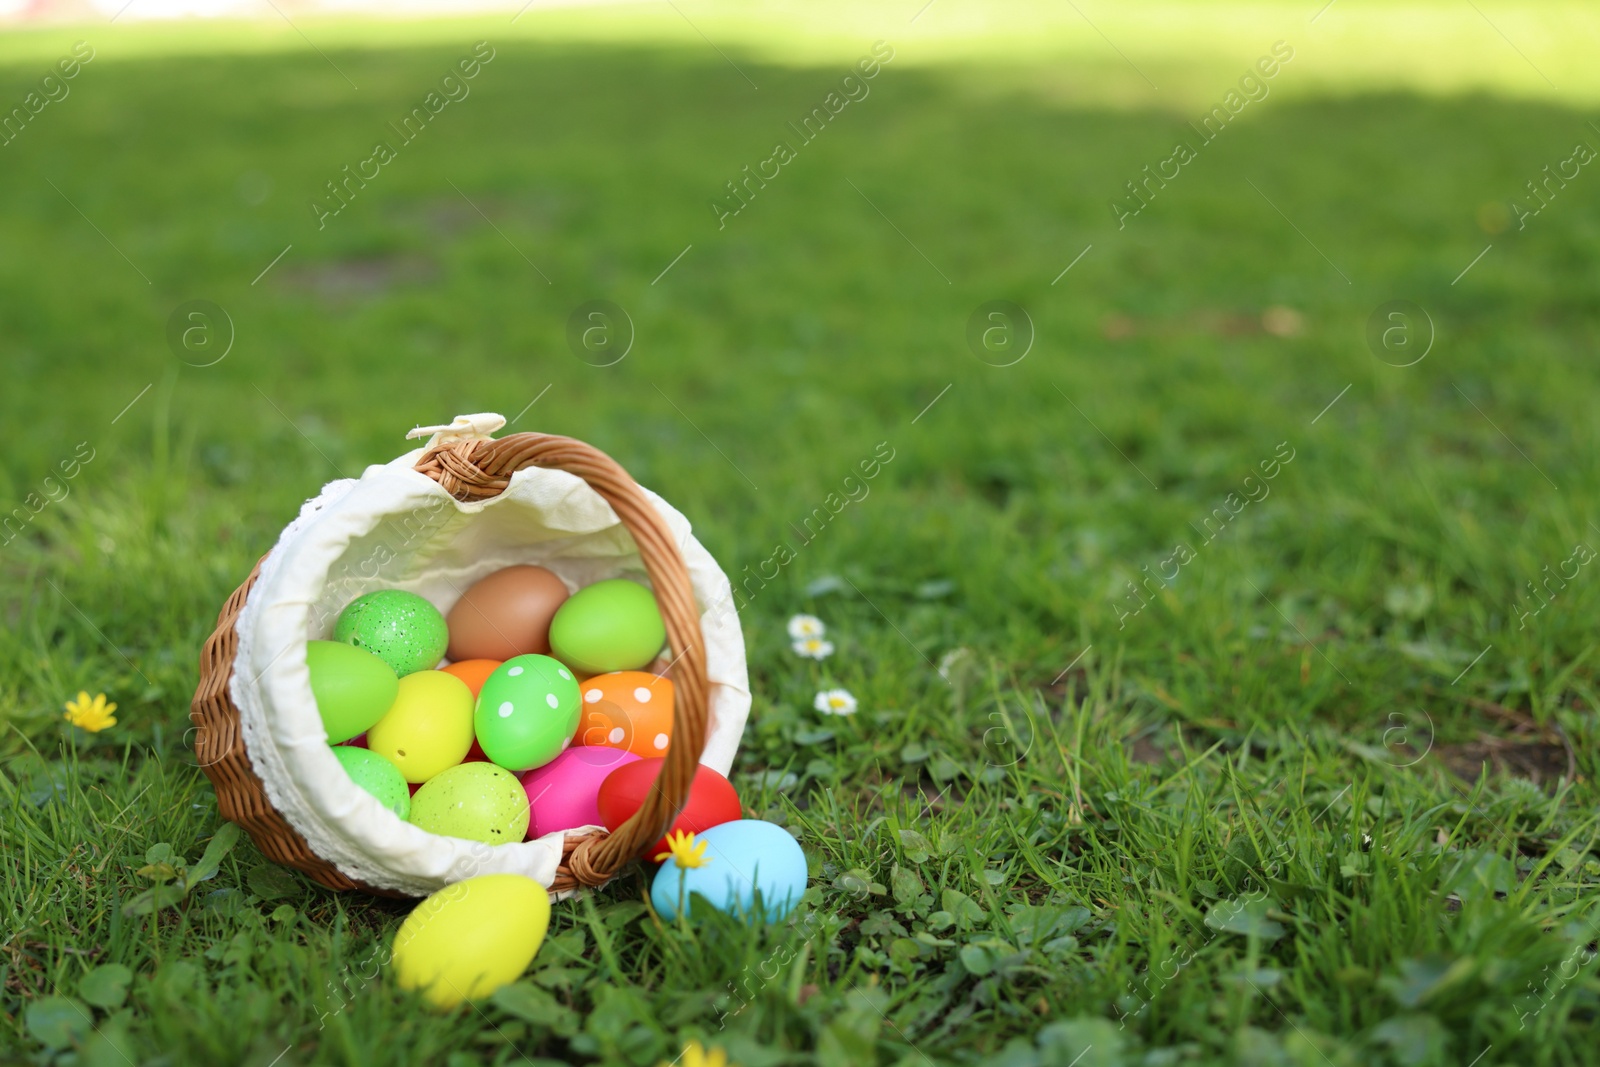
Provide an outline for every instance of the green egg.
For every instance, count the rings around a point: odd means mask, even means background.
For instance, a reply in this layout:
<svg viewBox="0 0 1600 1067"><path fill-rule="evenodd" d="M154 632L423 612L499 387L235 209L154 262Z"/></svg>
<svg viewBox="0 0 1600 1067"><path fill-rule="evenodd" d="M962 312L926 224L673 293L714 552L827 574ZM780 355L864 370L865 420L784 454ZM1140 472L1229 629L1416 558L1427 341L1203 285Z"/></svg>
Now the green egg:
<svg viewBox="0 0 1600 1067"><path fill-rule="evenodd" d="M573 669L590 675L643 668L657 656L665 641L665 629L655 598L646 587L625 579L610 579L582 588L564 602L553 617L549 637L553 655Z"/></svg>
<svg viewBox="0 0 1600 1067"><path fill-rule="evenodd" d="M399 590L379 590L362 596L350 602L339 615L333 633L334 640L370 651L388 664L398 677L435 667L444 655L448 642L448 631L444 617L431 603L416 594Z"/></svg>
<svg viewBox="0 0 1600 1067"><path fill-rule="evenodd" d="M515 771L524 771L548 764L570 744L582 714L578 682L568 667L546 655L526 654L509 659L491 673L479 693L474 714L474 733L484 752L495 765Z"/></svg>
<svg viewBox="0 0 1600 1067"><path fill-rule="evenodd" d="M396 766L379 754L366 749L342 745L333 747L332 751L355 784L376 798L402 820L408 820L411 809L411 798L406 780Z"/></svg>
<svg viewBox="0 0 1600 1067"><path fill-rule="evenodd" d="M516 775L491 763L475 762L457 765L435 776L422 786L412 798L410 823L431 833L483 842L492 845L522 842L526 835L530 818L530 809L527 794Z"/></svg>
<svg viewBox="0 0 1600 1067"><path fill-rule="evenodd" d="M394 702L398 691L398 680L394 672L382 659L368 651L341 642L315 640L307 642L306 659L313 695L330 743L340 743L361 734L382 719Z"/></svg>

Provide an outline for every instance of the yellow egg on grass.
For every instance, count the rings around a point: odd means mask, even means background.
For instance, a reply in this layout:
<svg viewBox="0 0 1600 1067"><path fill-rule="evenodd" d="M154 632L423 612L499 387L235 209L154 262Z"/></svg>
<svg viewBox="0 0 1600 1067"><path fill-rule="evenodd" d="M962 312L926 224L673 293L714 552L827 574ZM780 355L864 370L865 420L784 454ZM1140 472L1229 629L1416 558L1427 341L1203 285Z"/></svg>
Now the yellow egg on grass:
<svg viewBox="0 0 1600 1067"><path fill-rule="evenodd" d="M441 671L427 670L409 674L399 680L398 694L386 715L367 732L368 748L394 763L409 783L422 783L463 761L473 741L473 698L470 688L459 678Z"/></svg>
<svg viewBox="0 0 1600 1067"><path fill-rule="evenodd" d="M424 899L401 925L394 942L392 961L399 987L420 992L435 1006L446 1009L488 996L497 989L516 980L531 963L547 932L551 909L548 891L536 881L517 874L493 874L471 878L447 887Z"/></svg>

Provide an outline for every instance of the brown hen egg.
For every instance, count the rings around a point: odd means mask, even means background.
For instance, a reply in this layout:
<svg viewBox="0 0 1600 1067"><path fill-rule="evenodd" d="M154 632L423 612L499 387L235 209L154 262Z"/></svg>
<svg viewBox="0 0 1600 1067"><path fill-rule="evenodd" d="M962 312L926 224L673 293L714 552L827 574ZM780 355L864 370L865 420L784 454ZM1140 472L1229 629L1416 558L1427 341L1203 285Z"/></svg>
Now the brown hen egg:
<svg viewBox="0 0 1600 1067"><path fill-rule="evenodd" d="M536 566L516 565L492 573L471 586L446 616L450 639L446 657L453 661L480 659L503 661L524 654L549 654L549 625L557 609L567 600L568 592L562 580L550 571Z"/></svg>

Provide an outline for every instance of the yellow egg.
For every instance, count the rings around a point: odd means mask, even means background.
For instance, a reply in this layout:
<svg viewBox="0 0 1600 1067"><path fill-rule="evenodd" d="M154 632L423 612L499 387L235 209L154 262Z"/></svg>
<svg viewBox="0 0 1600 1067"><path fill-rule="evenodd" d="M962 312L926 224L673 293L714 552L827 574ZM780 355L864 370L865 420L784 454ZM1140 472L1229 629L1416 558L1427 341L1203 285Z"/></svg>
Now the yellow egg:
<svg viewBox="0 0 1600 1067"><path fill-rule="evenodd" d="M443 771L462 762L471 747L473 736L473 697L468 685L459 678L440 670L417 671L400 679L397 697L385 716L368 731L368 748L395 763L409 783L423 783Z"/></svg>
<svg viewBox="0 0 1600 1067"><path fill-rule="evenodd" d="M395 938L392 960L400 987L420 991L437 1007L452 1008L465 1001L481 999L518 978L531 963L547 932L551 908L548 893L538 882L517 874L495 874L466 879L426 897L402 924Z"/></svg>

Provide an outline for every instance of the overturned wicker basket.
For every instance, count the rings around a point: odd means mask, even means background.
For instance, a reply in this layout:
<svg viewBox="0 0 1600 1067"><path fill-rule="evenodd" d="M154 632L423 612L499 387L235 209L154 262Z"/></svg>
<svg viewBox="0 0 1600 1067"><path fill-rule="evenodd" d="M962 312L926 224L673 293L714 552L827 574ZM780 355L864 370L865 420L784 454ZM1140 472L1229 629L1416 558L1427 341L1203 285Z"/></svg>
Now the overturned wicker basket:
<svg viewBox="0 0 1600 1067"><path fill-rule="evenodd" d="M634 540L661 610L670 650L669 674L676 688L673 736L659 780L639 811L613 833L567 834L551 890L556 892L603 884L669 827L684 803L707 737L708 689L706 650L687 565L664 519L622 467L600 450L574 439L537 433L520 433L497 439L445 439L424 451L414 467L460 502L485 501L505 492L514 473L530 466L565 471L585 481L612 509ZM240 711L229 692L240 642L235 627L261 571L259 562L248 578L227 600L202 651L199 682L191 710L198 761L216 789L221 816L243 827L267 858L301 870L322 885L336 890L361 889L385 895L400 895L353 879L314 850L270 801L264 783L253 769L241 728Z"/></svg>

